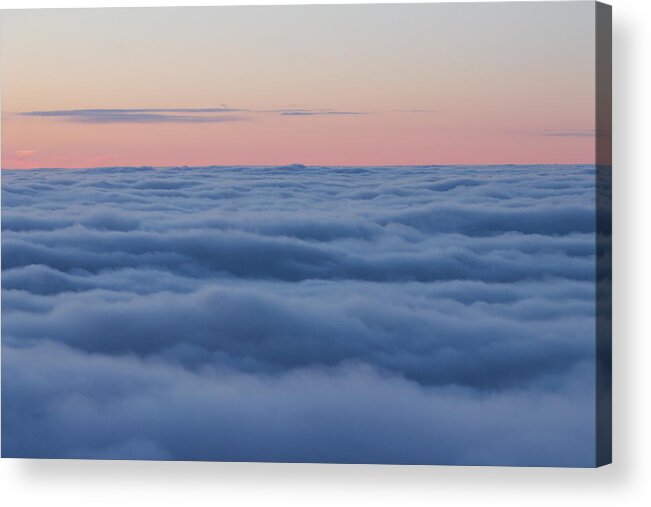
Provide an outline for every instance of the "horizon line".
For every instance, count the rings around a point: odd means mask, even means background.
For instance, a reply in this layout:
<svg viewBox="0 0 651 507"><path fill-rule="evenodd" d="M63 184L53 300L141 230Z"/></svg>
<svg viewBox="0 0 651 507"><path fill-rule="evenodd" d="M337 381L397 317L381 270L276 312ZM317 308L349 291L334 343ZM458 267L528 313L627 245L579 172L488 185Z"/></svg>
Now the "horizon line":
<svg viewBox="0 0 651 507"><path fill-rule="evenodd" d="M34 167L30 168L0 167L2 171L60 170L69 170L73 171L82 170L132 169L195 169L218 168L285 168L289 169L318 168L370 168L393 167L449 167L453 166L474 167L519 166L568 166L587 165L600 166L613 164L602 164L594 162L565 162L553 163L535 162L517 163L513 162L505 163L488 163L484 164L470 163L452 163L396 164L305 164L299 163L277 164L219 164L197 165L149 165L145 164L135 165L91 166L67 167Z"/></svg>

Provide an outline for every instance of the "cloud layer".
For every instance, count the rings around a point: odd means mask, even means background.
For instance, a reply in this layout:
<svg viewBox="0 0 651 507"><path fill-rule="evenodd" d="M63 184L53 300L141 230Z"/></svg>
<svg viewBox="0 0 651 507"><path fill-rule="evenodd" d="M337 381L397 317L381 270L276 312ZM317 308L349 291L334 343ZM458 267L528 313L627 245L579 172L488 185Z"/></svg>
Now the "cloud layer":
<svg viewBox="0 0 651 507"><path fill-rule="evenodd" d="M124 123L216 123L252 120L256 114L276 114L282 116L339 116L364 115L369 113L353 111L340 111L329 109L293 109L259 110L223 107L208 107L206 108L101 108L54 110L44 110L28 111L19 113L23 116L61 118L70 121L93 124Z"/></svg>
<svg viewBox="0 0 651 507"><path fill-rule="evenodd" d="M3 275L3 456L478 464L591 466L594 462L595 207L593 166L558 166L325 168L295 165L284 167L138 168L14 171L3 172Z"/></svg>

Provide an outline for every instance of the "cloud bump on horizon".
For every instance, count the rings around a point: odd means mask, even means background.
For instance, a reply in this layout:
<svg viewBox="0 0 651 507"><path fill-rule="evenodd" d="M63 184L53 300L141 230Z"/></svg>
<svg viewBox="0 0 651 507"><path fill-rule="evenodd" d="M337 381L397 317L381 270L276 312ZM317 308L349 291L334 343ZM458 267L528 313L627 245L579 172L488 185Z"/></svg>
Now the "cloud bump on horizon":
<svg viewBox="0 0 651 507"><path fill-rule="evenodd" d="M2 191L2 410L3 456L251 461L279 461L571 466L594 466L595 215L593 166L294 167L121 168L3 172Z"/></svg>

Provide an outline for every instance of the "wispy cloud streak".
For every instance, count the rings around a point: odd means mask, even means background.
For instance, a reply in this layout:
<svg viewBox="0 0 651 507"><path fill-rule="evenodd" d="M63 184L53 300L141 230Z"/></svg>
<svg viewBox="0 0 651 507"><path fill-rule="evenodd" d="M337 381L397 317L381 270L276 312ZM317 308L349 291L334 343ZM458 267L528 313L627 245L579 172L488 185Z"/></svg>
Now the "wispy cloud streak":
<svg viewBox="0 0 651 507"><path fill-rule="evenodd" d="M365 112L353 111L320 110L298 109L289 109L285 110L280 110L272 111L284 116L336 116L359 115L365 115L370 113Z"/></svg>
<svg viewBox="0 0 651 507"><path fill-rule="evenodd" d="M541 130L527 131L523 133L529 135L533 135L551 137L595 137L596 133L594 129L579 129L575 130Z"/></svg>
<svg viewBox="0 0 651 507"><path fill-rule="evenodd" d="M98 124L111 123L215 123L245 121L253 119L253 115L266 114L275 114L283 116L332 116L363 115L369 113L356 111L341 111L326 109L284 109L262 110L222 107L205 107L201 108L101 108L26 111L19 114L23 116L64 118L69 121ZM245 115L232 113L246 113Z"/></svg>
<svg viewBox="0 0 651 507"><path fill-rule="evenodd" d="M243 111L245 110L221 107L219 108L154 108L120 109L81 109L38 111L32 111L20 113L24 116L51 117L61 117L71 121L87 123L214 123L245 121L251 118L246 116L229 114Z"/></svg>

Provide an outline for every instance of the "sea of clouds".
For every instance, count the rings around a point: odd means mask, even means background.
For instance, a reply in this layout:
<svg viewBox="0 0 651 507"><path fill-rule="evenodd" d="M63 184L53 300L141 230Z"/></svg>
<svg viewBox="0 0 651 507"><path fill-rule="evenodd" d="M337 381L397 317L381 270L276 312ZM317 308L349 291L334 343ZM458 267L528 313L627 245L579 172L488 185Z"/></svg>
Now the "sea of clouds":
<svg viewBox="0 0 651 507"><path fill-rule="evenodd" d="M525 166L333 168L293 166L281 167L139 168L2 171L2 456L146 459L593 466L595 457L595 168L591 166Z"/></svg>

